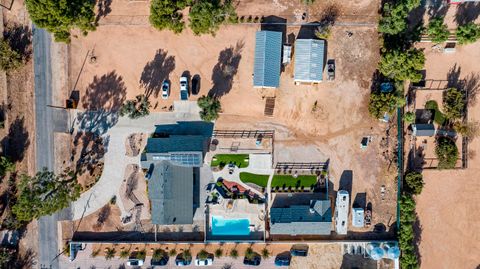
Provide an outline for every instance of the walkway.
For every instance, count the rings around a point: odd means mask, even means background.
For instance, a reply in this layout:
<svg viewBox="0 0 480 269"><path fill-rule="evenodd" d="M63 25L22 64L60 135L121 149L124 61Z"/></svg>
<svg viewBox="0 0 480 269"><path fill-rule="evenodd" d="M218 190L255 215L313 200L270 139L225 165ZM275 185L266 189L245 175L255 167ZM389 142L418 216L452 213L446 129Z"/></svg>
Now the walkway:
<svg viewBox="0 0 480 269"><path fill-rule="evenodd" d="M172 124L181 121L196 121L200 120L198 110L193 109L188 112L160 112L152 113L146 117L134 120L127 118L120 118L117 123L103 134L104 137L108 137L108 146L104 162L104 169L100 179L91 189L82 194L80 198L71 205L73 217L74 221L85 216L91 214L109 202L114 195L120 197L118 193L124 178L125 169L128 164L136 164L140 165L140 155L136 157L126 157L126 151L125 142L128 136L133 133L148 133L154 131L155 125ZM121 199L117 199L120 208L122 208ZM196 107L196 103L191 102L192 107ZM78 131L83 129L77 125Z"/></svg>

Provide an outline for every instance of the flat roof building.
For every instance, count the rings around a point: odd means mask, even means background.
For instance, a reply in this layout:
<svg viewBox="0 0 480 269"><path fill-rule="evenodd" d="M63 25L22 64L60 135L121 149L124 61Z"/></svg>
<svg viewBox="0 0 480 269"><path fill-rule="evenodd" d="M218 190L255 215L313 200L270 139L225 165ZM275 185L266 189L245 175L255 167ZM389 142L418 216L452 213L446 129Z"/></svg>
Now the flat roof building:
<svg viewBox="0 0 480 269"><path fill-rule="evenodd" d="M430 137L434 136L436 133L435 126L432 124L412 124L413 134L414 136L423 137L427 136Z"/></svg>
<svg viewBox="0 0 480 269"><path fill-rule="evenodd" d="M325 50L325 41L316 39L297 39L295 43L295 64L294 81L304 83L320 83L323 79L324 56Z"/></svg>
<svg viewBox="0 0 480 269"><path fill-rule="evenodd" d="M268 31L258 31L256 34L256 39L254 63L253 86L261 88L278 88L280 80L281 55L282 51L282 32Z"/></svg>
<svg viewBox="0 0 480 269"><path fill-rule="evenodd" d="M343 235L347 234L348 224L349 199L349 194L347 191L343 190L339 190L337 193L336 203L335 208L335 227L337 234L339 234Z"/></svg>

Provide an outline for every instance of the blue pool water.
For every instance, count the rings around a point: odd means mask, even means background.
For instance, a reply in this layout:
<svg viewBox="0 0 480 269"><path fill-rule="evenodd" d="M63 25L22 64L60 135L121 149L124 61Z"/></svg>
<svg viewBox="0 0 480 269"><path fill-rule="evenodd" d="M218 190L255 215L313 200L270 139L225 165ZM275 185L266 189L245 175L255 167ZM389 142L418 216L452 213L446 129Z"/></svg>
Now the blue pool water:
<svg viewBox="0 0 480 269"><path fill-rule="evenodd" d="M250 227L249 229L250 224L249 219L225 219L220 216L212 216L212 235L225 235L242 236L250 234Z"/></svg>

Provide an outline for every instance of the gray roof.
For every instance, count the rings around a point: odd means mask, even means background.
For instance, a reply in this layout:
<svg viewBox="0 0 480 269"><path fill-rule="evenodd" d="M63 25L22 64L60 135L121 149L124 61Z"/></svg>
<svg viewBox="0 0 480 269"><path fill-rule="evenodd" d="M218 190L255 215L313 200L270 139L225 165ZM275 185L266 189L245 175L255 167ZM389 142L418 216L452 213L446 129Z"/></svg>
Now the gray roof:
<svg viewBox="0 0 480 269"><path fill-rule="evenodd" d="M330 200L313 200L310 205L292 205L288 207L272 207L270 211L270 234L296 235L329 235L332 227L332 214L330 204ZM313 212L309 209L312 208Z"/></svg>
<svg viewBox="0 0 480 269"><path fill-rule="evenodd" d="M256 34L256 40L254 64L254 74L253 83L254 87L271 87L275 88L279 87L282 43L282 32L266 31L258 31Z"/></svg>
<svg viewBox="0 0 480 269"><path fill-rule="evenodd" d="M309 39L297 39L295 43L295 65L294 80L301 82L321 82L322 78L324 58L325 40Z"/></svg>
<svg viewBox="0 0 480 269"><path fill-rule="evenodd" d="M151 207L151 215L152 223L162 225L185 224L192 224L194 211L193 208L193 168L184 167L173 165L168 161L154 162L152 174L148 182L148 191Z"/></svg>
<svg viewBox="0 0 480 269"><path fill-rule="evenodd" d="M417 136L434 136L435 134L435 128L433 124L415 124L414 126L413 124L414 135Z"/></svg>
<svg viewBox="0 0 480 269"><path fill-rule="evenodd" d="M169 137L163 138L148 138L146 148L146 153L158 153L181 152L193 152L198 151L203 152L205 139L203 136L178 135L174 135Z"/></svg>

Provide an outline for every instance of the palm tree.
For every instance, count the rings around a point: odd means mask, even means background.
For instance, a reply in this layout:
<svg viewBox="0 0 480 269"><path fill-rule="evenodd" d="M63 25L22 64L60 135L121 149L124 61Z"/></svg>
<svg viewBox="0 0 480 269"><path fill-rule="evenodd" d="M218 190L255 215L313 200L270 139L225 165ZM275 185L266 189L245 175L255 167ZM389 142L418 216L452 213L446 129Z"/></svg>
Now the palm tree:
<svg viewBox="0 0 480 269"><path fill-rule="evenodd" d="M219 258L223 256L223 250L220 248L219 248L215 250L215 255L218 259Z"/></svg>
<svg viewBox="0 0 480 269"><path fill-rule="evenodd" d="M268 249L265 247L262 251L262 256L265 260L266 259L270 257L270 253Z"/></svg>
<svg viewBox="0 0 480 269"><path fill-rule="evenodd" d="M209 255L209 253L204 249L203 249L198 253L197 257L198 255L198 259L203 260L207 259Z"/></svg>
<svg viewBox="0 0 480 269"><path fill-rule="evenodd" d="M113 258L116 252L117 251L113 248L108 248L106 249L105 258L107 260L109 260Z"/></svg>
<svg viewBox="0 0 480 269"><path fill-rule="evenodd" d="M190 249L185 249L187 250L183 251L182 256L183 259L189 261L192 259L192 255L191 254Z"/></svg>
<svg viewBox="0 0 480 269"><path fill-rule="evenodd" d="M124 259L129 258L130 252L127 250L122 250L119 255L120 258Z"/></svg>
<svg viewBox="0 0 480 269"><path fill-rule="evenodd" d="M230 257L234 258L234 259L238 258L238 251L236 249L232 249L230 252Z"/></svg>
<svg viewBox="0 0 480 269"><path fill-rule="evenodd" d="M248 247L245 252L245 258L248 260L250 260L254 258L255 254L252 248L250 247Z"/></svg>
<svg viewBox="0 0 480 269"><path fill-rule="evenodd" d="M177 255L177 251L176 248L174 248L169 251L169 256L171 256L172 257Z"/></svg>
<svg viewBox="0 0 480 269"><path fill-rule="evenodd" d="M200 113L200 115L201 119L205 121L212 121L217 119L218 118L218 114L221 110L221 106L220 101L216 98L206 95L208 96L203 96L198 99L197 102L198 106L203 110Z"/></svg>

